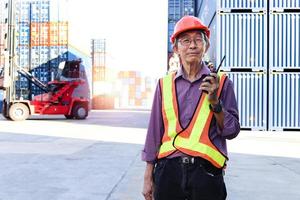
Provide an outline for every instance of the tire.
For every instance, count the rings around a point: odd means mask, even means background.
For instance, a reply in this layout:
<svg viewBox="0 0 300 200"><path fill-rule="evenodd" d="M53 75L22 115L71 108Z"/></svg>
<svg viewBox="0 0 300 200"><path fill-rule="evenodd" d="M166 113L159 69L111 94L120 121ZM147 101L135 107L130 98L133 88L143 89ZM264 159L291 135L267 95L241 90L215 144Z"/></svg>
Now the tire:
<svg viewBox="0 0 300 200"><path fill-rule="evenodd" d="M8 115L7 110L6 112L7 106L6 100L3 100L2 113L3 117L7 119L7 120L11 120L9 116Z"/></svg>
<svg viewBox="0 0 300 200"><path fill-rule="evenodd" d="M12 104L9 109L9 116L11 120L15 121L19 121L26 120L29 116L29 110L27 106L25 104L21 103L14 103L16 104Z"/></svg>
<svg viewBox="0 0 300 200"><path fill-rule="evenodd" d="M66 119L73 119L75 117L72 115L64 115Z"/></svg>
<svg viewBox="0 0 300 200"><path fill-rule="evenodd" d="M7 119L7 120L11 120L11 118L3 113L3 117Z"/></svg>
<svg viewBox="0 0 300 200"><path fill-rule="evenodd" d="M81 104L78 104L74 106L72 110L72 115L73 115L75 119L79 119L80 120L85 119L88 115L88 110L86 106Z"/></svg>

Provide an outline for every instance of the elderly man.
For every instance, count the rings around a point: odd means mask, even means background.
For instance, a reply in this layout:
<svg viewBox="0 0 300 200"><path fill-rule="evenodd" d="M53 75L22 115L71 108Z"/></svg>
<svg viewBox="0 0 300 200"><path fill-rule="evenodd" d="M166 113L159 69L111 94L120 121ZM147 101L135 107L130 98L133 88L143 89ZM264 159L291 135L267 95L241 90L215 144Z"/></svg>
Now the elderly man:
<svg viewBox="0 0 300 200"><path fill-rule="evenodd" d="M232 81L223 73L212 73L202 60L209 47L210 30L198 18L191 16L185 16L176 23L171 40L173 44L173 50L180 58L181 67L178 71L160 79L156 90L145 144L141 159L146 161L144 180L143 194L146 200L225 200L227 193L223 177L227 159L226 139L234 139L240 131L238 112Z"/></svg>

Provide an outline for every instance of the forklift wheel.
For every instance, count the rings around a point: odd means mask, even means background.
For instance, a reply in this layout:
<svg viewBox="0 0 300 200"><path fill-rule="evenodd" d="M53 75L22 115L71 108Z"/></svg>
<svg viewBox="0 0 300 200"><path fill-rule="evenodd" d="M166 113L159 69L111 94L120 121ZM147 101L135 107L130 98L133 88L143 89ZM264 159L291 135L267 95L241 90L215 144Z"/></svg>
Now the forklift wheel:
<svg viewBox="0 0 300 200"><path fill-rule="evenodd" d="M2 113L3 117L7 119L7 120L11 120L11 119L8 115L7 110L7 106L6 99L4 99L3 102Z"/></svg>
<svg viewBox="0 0 300 200"><path fill-rule="evenodd" d="M11 118L4 113L2 113L3 117L8 120L11 120Z"/></svg>
<svg viewBox="0 0 300 200"><path fill-rule="evenodd" d="M64 115L66 119L73 119L75 117L72 115Z"/></svg>
<svg viewBox="0 0 300 200"><path fill-rule="evenodd" d="M26 120L29 116L29 110L27 106L25 104L21 103L16 103L12 105L11 105L9 109L9 118L10 116L11 120L16 121Z"/></svg>
<svg viewBox="0 0 300 200"><path fill-rule="evenodd" d="M86 106L79 104L78 104L74 106L73 111L74 112L72 112L75 119L85 119L88 115L88 111L86 107Z"/></svg>

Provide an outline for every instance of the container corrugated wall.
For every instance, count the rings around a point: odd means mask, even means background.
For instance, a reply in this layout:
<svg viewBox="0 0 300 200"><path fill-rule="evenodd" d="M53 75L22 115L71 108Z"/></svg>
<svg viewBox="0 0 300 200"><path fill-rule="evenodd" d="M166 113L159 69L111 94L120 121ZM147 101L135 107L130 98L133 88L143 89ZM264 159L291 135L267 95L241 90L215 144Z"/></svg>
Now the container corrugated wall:
<svg viewBox="0 0 300 200"><path fill-rule="evenodd" d="M106 94L106 89L108 88L108 84L106 82L106 70L107 72L106 63L106 40L104 39L92 39L91 43L92 49L92 109L110 109L114 108L114 97L111 95Z"/></svg>
<svg viewBox="0 0 300 200"><path fill-rule="evenodd" d="M226 58L221 68L226 71L230 71L230 69L236 68L241 69L246 68L250 68L256 71L265 69L267 62L267 54L266 50L267 40L267 16L265 12L261 13L226 13L218 12L217 17L217 45L217 55L217 64L219 64L223 56L226 55Z"/></svg>
<svg viewBox="0 0 300 200"><path fill-rule="evenodd" d="M169 0L168 3L168 13L169 19L172 19L176 21L180 19L182 16L187 15L194 15L195 9L194 11L195 4L195 0Z"/></svg>
<svg viewBox="0 0 300 200"><path fill-rule="evenodd" d="M270 88L269 92L270 94L269 125L270 130L295 129L300 129L300 73L286 73L274 72L270 74Z"/></svg>
<svg viewBox="0 0 300 200"><path fill-rule="evenodd" d="M270 3L270 10L275 10L292 9L300 9L300 1L298 0L271 0Z"/></svg>
<svg viewBox="0 0 300 200"><path fill-rule="evenodd" d="M267 77L266 73L258 72L226 72L229 78L233 81L235 93L238 105L239 113L241 128L249 128L253 130L266 130L267 128L267 84Z"/></svg>
<svg viewBox="0 0 300 200"><path fill-rule="evenodd" d="M173 32L175 23L183 16L186 15L194 15L195 13L195 0L168 0L168 52L172 52L172 45L169 39Z"/></svg>
<svg viewBox="0 0 300 200"><path fill-rule="evenodd" d="M244 9L261 10L266 10L267 8L267 0L218 0L217 7L217 9L222 10L240 9Z"/></svg>
<svg viewBox="0 0 300 200"><path fill-rule="evenodd" d="M285 13L271 12L270 15L270 51L269 49L270 57L270 69L275 70L281 70L286 68L293 69L300 69L300 13Z"/></svg>

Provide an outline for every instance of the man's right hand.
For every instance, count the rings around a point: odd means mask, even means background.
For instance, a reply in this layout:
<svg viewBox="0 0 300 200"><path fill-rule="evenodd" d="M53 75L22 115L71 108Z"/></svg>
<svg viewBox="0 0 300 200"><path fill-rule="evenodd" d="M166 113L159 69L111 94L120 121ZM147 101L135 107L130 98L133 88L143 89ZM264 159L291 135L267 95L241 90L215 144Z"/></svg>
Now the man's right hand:
<svg viewBox="0 0 300 200"><path fill-rule="evenodd" d="M153 173L154 165L151 163L147 163L145 172L144 179L143 191L142 193L145 199L146 200L152 200L154 199L153 194L154 190L154 186L152 174Z"/></svg>
<svg viewBox="0 0 300 200"><path fill-rule="evenodd" d="M142 193L145 199L146 200L151 200L155 199L153 197L153 180L146 180L145 178L144 182L143 191Z"/></svg>

